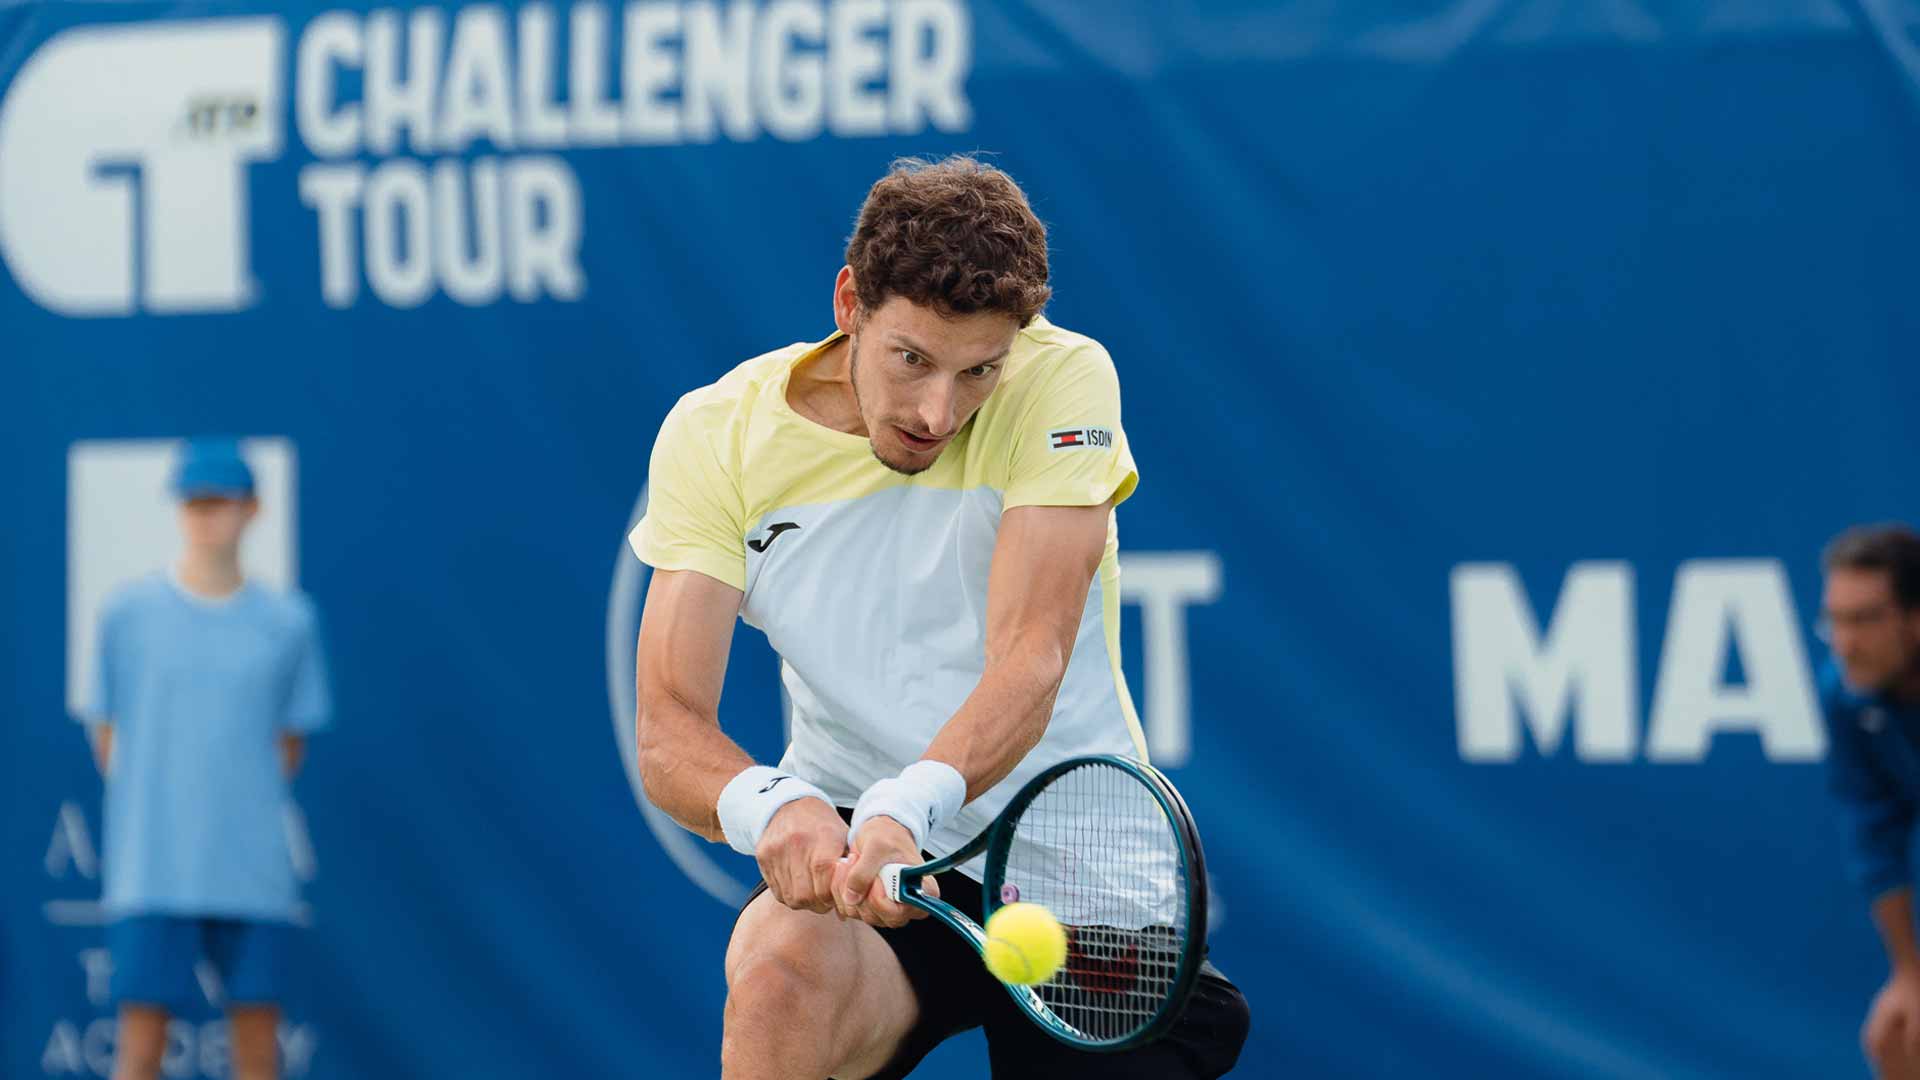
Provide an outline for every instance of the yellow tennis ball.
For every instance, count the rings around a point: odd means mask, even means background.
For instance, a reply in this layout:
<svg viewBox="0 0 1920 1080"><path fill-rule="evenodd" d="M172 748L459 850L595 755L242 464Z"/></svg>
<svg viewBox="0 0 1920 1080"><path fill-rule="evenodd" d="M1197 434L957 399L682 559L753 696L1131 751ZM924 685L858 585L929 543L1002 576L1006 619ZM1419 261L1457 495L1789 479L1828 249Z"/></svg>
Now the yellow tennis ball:
<svg viewBox="0 0 1920 1080"><path fill-rule="evenodd" d="M1064 963L1067 951L1067 938L1061 924L1048 909L1036 903L1018 902L997 909L989 918L985 927L987 938L983 952L986 968L1005 984L1037 985L1050 979Z"/></svg>

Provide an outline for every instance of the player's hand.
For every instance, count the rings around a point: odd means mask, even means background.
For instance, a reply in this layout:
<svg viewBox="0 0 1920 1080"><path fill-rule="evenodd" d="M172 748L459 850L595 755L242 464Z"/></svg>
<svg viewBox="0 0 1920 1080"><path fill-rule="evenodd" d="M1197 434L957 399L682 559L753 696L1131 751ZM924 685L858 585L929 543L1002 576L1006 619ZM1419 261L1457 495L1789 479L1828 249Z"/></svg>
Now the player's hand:
<svg viewBox="0 0 1920 1080"><path fill-rule="evenodd" d="M1869 1056L1882 1070L1880 1075L1888 1080L1920 1076L1920 971L1902 969L1894 972L1875 998L1862 1031L1862 1043Z"/></svg>
<svg viewBox="0 0 1920 1080"><path fill-rule="evenodd" d="M923 861L909 830L890 817L881 816L868 819L855 837L848 861L840 867L833 883L832 894L842 918L857 919L875 926L898 927L926 915L924 911L895 901L888 897L878 874L883 867L892 863L916 865ZM934 879L926 878L921 887L928 895L938 896L938 886Z"/></svg>
<svg viewBox="0 0 1920 1080"><path fill-rule="evenodd" d="M846 825L836 810L821 799L811 797L793 800L776 811L762 834L754 853L762 876L776 900L789 908L824 913L835 911L834 877L846 852Z"/></svg>

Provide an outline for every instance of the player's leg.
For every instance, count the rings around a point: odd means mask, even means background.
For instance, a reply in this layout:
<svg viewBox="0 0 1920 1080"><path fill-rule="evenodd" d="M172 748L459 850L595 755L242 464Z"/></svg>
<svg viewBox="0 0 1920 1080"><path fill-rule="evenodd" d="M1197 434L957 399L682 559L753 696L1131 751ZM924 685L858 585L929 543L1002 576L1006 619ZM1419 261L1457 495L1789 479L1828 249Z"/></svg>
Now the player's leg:
<svg viewBox="0 0 1920 1080"><path fill-rule="evenodd" d="M1009 1001L1005 1011L997 1011L985 1024L992 1080L1055 1080L1064 1076L1091 1075L1094 1069L1105 1080L1210 1080L1223 1075L1235 1065L1250 1028L1250 1013L1243 995L1220 971L1206 963L1186 1010L1168 1033L1146 1047L1117 1053L1098 1053L1076 1050L1048 1036Z"/></svg>
<svg viewBox="0 0 1920 1080"><path fill-rule="evenodd" d="M119 1008L113 1076L114 1080L154 1080L159 1076L165 1047L169 1013L165 1009L147 1005L125 1004Z"/></svg>
<svg viewBox="0 0 1920 1080"><path fill-rule="evenodd" d="M885 1067L913 1027L918 1015L916 996L898 959L877 930L865 924L785 907L764 892L747 904L734 928L725 963L728 992L723 1021L722 1070L723 1080L817 1080L830 1075L842 1080L863 1080Z"/></svg>
<svg viewBox="0 0 1920 1080"><path fill-rule="evenodd" d="M279 923L222 919L203 922L203 950L219 974L225 989L233 1074L236 1080L276 1080L279 1074L277 1037L280 1015L278 1003L284 996L286 955L291 928Z"/></svg>
<svg viewBox="0 0 1920 1080"><path fill-rule="evenodd" d="M277 1036L280 1014L277 1005L238 1005L228 1010L233 1077L237 1080L278 1080L278 1057Z"/></svg>
<svg viewBox="0 0 1920 1080"><path fill-rule="evenodd" d="M188 1003L196 989L193 967L199 951L193 921L164 916L146 915L122 917L108 926L106 938L113 967L111 991L118 1008L114 1080L153 1080L160 1075L171 1011Z"/></svg>

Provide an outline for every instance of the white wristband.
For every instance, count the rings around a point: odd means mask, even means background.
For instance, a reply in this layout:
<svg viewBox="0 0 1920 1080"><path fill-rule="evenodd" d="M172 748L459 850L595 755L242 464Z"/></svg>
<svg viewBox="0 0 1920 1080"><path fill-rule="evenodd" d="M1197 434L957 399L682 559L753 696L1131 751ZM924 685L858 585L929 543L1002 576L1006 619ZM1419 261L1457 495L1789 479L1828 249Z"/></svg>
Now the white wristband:
<svg viewBox="0 0 1920 1080"><path fill-rule="evenodd" d="M831 804L823 791L811 783L772 767L755 765L743 770L724 787L717 804L717 815L730 848L750 856L755 855L759 840L773 814L786 804L803 798L816 797Z"/></svg>
<svg viewBox="0 0 1920 1080"><path fill-rule="evenodd" d="M907 767L896 777L876 781L860 798L852 816L848 835L850 848L861 826L869 819L879 816L889 817L908 829L918 850L924 850L928 835L959 811L966 799L966 781L958 771L944 762L923 759Z"/></svg>

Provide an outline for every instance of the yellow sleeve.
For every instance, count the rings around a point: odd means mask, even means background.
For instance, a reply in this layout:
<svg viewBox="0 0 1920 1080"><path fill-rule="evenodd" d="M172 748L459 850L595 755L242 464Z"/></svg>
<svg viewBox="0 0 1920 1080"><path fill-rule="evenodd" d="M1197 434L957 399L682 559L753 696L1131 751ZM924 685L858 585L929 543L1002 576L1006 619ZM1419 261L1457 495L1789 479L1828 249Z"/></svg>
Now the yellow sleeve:
<svg viewBox="0 0 1920 1080"><path fill-rule="evenodd" d="M1070 349L1064 355L1042 361L1048 370L1034 372L1037 381L1022 404L1012 437L1009 482L1004 493L1003 510L1021 506L1092 506L1112 500L1116 506L1131 495L1139 477L1121 424L1119 383L1112 359L1099 345L1090 343Z"/></svg>
<svg viewBox="0 0 1920 1080"><path fill-rule="evenodd" d="M696 570L744 592L746 587L744 512L737 478L722 458L726 441L726 430L711 423L684 398L664 420L652 452L647 479L647 503L643 517L628 536L630 545L639 559L658 570Z"/></svg>

